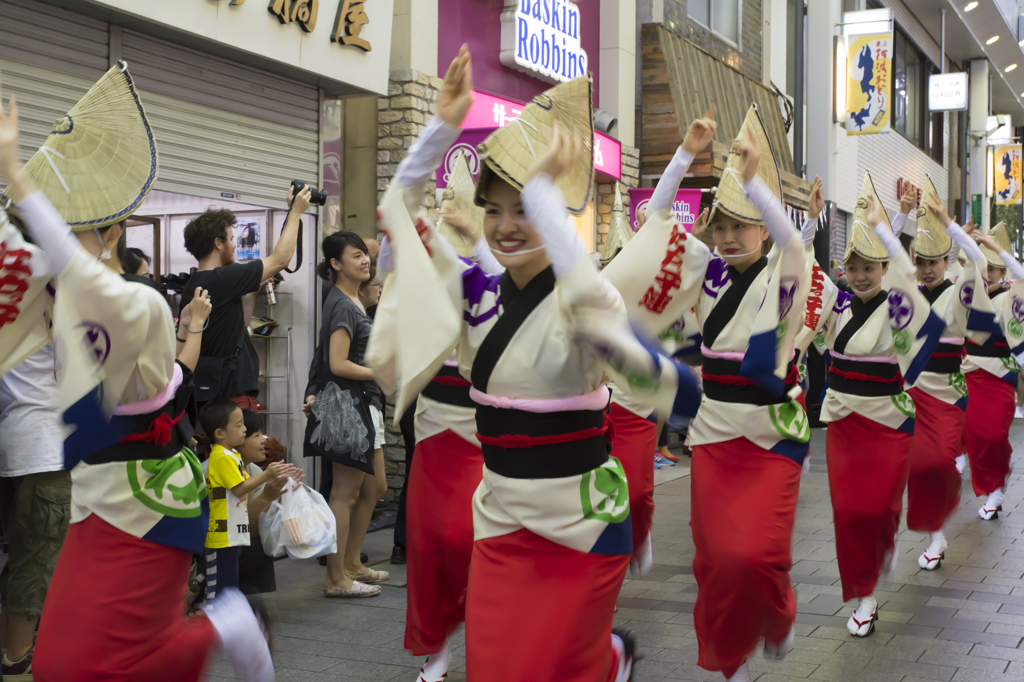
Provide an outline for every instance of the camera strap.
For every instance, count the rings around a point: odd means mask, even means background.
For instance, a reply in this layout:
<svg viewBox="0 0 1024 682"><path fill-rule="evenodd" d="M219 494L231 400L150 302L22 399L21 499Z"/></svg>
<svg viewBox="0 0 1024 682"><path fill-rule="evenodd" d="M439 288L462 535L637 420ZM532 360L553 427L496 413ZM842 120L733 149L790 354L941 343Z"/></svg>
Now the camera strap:
<svg viewBox="0 0 1024 682"><path fill-rule="evenodd" d="M296 267L293 269L285 268L284 271L290 274L294 273L301 269L303 261L303 229L304 225L300 215L300 220L299 222L296 243Z"/></svg>

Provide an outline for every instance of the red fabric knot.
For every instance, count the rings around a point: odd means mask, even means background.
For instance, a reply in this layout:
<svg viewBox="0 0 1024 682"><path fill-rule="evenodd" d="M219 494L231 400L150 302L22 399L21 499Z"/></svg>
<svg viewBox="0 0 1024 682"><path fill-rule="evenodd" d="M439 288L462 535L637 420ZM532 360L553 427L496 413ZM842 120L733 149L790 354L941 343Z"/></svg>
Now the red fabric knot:
<svg viewBox="0 0 1024 682"><path fill-rule="evenodd" d="M893 384L903 384L903 376L898 372L894 377L889 378L874 376L862 373L852 372L848 372L838 369L833 365L830 370L830 372L847 379L857 381Z"/></svg>
<svg viewBox="0 0 1024 682"><path fill-rule="evenodd" d="M457 376L441 376L439 375L432 378L432 382L445 385L460 387L471 387L472 383L464 378Z"/></svg>
<svg viewBox="0 0 1024 682"><path fill-rule="evenodd" d="M957 358L962 357L962 354L959 352L955 353L933 353L931 357L934 358Z"/></svg>
<svg viewBox="0 0 1024 682"><path fill-rule="evenodd" d="M152 443L158 447L164 447L171 441L171 428L185 415L184 409L176 418L172 419L167 413L162 413L155 418L146 432L129 434L121 439L120 443L135 442L147 442Z"/></svg>
<svg viewBox="0 0 1024 682"><path fill-rule="evenodd" d="M531 436L524 434L503 434L496 437L475 433L481 444L500 447L504 449L530 449L534 447L563 444L602 436L610 440L608 434L613 431L612 422L606 413L601 427L593 427L570 433L544 436Z"/></svg>

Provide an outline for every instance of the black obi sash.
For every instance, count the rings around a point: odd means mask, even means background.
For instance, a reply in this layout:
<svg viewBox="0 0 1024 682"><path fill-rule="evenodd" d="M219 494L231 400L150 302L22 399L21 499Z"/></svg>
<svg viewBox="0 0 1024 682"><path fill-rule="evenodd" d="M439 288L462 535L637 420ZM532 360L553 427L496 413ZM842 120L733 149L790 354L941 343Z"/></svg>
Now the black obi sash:
<svg viewBox="0 0 1024 682"><path fill-rule="evenodd" d="M936 347L926 365L923 371L945 374L954 374L960 372L961 366L963 347L959 345L939 342Z"/></svg>
<svg viewBox="0 0 1024 682"><path fill-rule="evenodd" d="M178 454L192 440L197 416L192 372L179 362L183 372L183 380L172 399L159 409L149 413L137 415L115 415L109 424L116 433L124 434L117 443L103 448L84 458L85 463L92 465L148 459L165 460Z"/></svg>
<svg viewBox="0 0 1024 682"><path fill-rule="evenodd" d="M422 391L422 395L437 402L458 407L469 408L475 408L477 404L472 401L469 392L471 383L463 378L460 374L457 367L442 366L440 370L426 387Z"/></svg>
<svg viewBox="0 0 1024 682"><path fill-rule="evenodd" d="M873 397L897 395L903 392L903 379L898 364L854 361L833 357L829 378L829 387L835 391L865 397Z"/></svg>
<svg viewBox="0 0 1024 682"><path fill-rule="evenodd" d="M789 402L788 392L799 383L799 374L795 359L788 364L784 392L780 395L774 395L763 389L751 379L740 375L741 361L704 357L702 363L703 389L706 396L710 399L724 402L748 404L762 406Z"/></svg>
<svg viewBox="0 0 1024 682"><path fill-rule="evenodd" d="M529 479L558 478L579 475L601 466L608 460L612 431L604 411L587 410L540 413L478 405L476 415L477 429L484 461L489 470L508 478Z"/></svg>

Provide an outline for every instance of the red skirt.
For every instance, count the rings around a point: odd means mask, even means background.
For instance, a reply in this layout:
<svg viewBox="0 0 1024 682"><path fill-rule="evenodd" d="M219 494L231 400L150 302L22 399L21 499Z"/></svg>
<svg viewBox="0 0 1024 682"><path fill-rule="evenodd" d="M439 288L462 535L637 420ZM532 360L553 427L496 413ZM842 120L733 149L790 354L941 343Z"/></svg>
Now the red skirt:
<svg viewBox="0 0 1024 682"><path fill-rule="evenodd" d="M203 614L187 620L182 613L192 554L185 550L160 545L126 534L94 515L70 526L46 598L35 647L33 678L36 682L110 682L114 681L187 682L198 680L217 636L211 623Z"/></svg>
<svg viewBox="0 0 1024 682"><path fill-rule="evenodd" d="M694 615L699 651L698 666L732 676L762 638L776 643L785 639L795 620L796 602L790 581L792 535L802 467L787 457L764 450L742 437L730 441L694 447L691 469L691 525L695 545L694 572L699 587Z"/></svg>
<svg viewBox="0 0 1024 682"><path fill-rule="evenodd" d="M966 415L966 428L965 437L970 465L972 486L976 496L986 496L1005 486L1010 472L1010 461L1012 450L1008 436L1015 414L1015 389L1011 384L982 369L965 373L968 389L969 400Z"/></svg>
<svg viewBox="0 0 1024 682"><path fill-rule="evenodd" d="M611 416L614 427L614 437L612 443L612 454L622 462L629 488L629 500L634 554L646 541L650 533L654 511L654 475L653 458L657 448L658 434L657 425L617 404L611 403Z"/></svg>
<svg viewBox="0 0 1024 682"><path fill-rule="evenodd" d="M417 443L409 480L407 504L407 562L408 598L404 646L415 656L431 655L442 649L448 636L465 620L464 595L468 582L474 534L473 525L472 498L482 478L483 460L481 450L449 429Z"/></svg>
<svg viewBox="0 0 1024 682"><path fill-rule="evenodd" d="M554 543L523 528L511 534L476 541L473 548L466 611L466 651L467 679L491 682L612 682L617 674L618 659L612 647L611 632L615 605L629 562L629 555L614 556L584 553Z"/></svg>
<svg viewBox="0 0 1024 682"><path fill-rule="evenodd" d="M854 412L843 419L828 424L826 444L829 484L833 508L837 555L844 601L869 596L873 593L887 556L893 552L902 509L902 497L907 484L912 435L888 428Z"/></svg>
<svg viewBox="0 0 1024 682"><path fill-rule="evenodd" d="M916 405L916 418L910 458L910 470L907 487L908 491L907 524L910 530L922 532L936 532L941 530L946 521L958 507L962 477L956 467L956 458L960 453L960 444L965 422L964 410L939 399L918 388L908 390Z"/></svg>

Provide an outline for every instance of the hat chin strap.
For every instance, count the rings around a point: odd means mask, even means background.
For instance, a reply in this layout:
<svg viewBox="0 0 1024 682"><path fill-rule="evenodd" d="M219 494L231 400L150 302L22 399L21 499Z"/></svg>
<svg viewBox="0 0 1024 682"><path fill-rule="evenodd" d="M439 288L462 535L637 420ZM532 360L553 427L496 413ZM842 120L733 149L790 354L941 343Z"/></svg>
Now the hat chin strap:
<svg viewBox="0 0 1024 682"><path fill-rule="evenodd" d="M97 238L101 249L101 253L98 260L105 262L112 258L112 251L105 247L104 241L101 234L97 228L93 228L92 231Z"/></svg>
<svg viewBox="0 0 1024 682"><path fill-rule="evenodd" d="M741 254L723 254L721 258L738 258L747 256L761 251L760 246L751 251Z"/></svg>
<svg viewBox="0 0 1024 682"><path fill-rule="evenodd" d="M866 295L874 292L875 291L880 289L882 284L880 281L879 284L874 287L873 288L863 292L855 290L855 292L859 295Z"/></svg>

